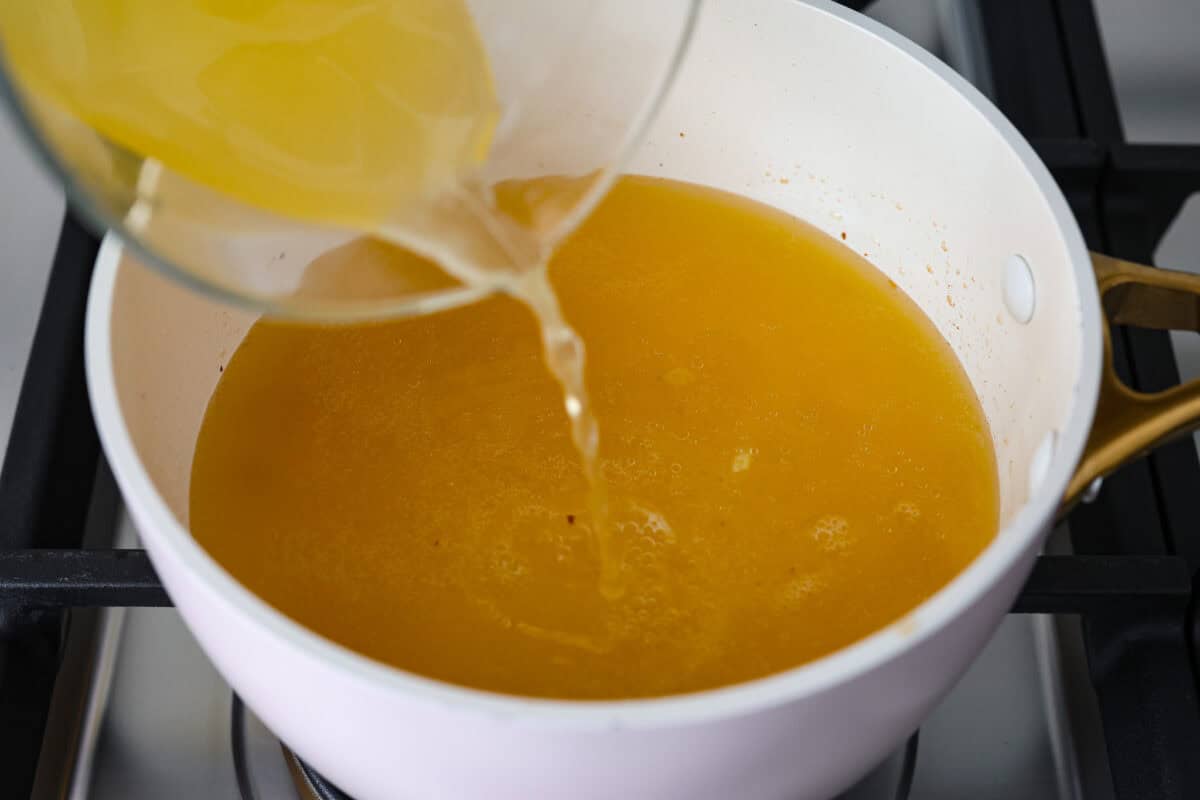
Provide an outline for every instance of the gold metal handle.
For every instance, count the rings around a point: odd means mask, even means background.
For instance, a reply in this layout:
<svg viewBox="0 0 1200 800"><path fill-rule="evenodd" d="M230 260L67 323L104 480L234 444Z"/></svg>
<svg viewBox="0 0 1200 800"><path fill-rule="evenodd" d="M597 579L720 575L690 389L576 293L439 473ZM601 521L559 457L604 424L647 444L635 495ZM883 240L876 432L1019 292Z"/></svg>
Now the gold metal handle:
<svg viewBox="0 0 1200 800"><path fill-rule="evenodd" d="M1096 479L1107 475L1123 464L1147 452L1158 445L1200 427L1200 379L1156 393L1142 393L1129 388L1117 375L1113 366L1110 333L1104 326L1104 364L1095 418L1085 450L1064 498L1063 509L1069 508ZM1200 331L1200 275L1154 268L1093 253L1092 259L1102 305L1111 323L1152 329Z"/></svg>

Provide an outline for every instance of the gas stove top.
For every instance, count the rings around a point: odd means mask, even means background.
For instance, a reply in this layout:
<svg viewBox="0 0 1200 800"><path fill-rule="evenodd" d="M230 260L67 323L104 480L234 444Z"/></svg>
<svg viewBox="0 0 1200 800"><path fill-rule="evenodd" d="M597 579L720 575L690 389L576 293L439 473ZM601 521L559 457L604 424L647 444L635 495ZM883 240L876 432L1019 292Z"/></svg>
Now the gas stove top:
<svg viewBox="0 0 1200 800"><path fill-rule="evenodd" d="M13 300L21 286L31 297L38 279L16 269L0 277L0 338L28 354L0 483L0 797L109 800L231 798L282 800L342 797L300 763L232 694L187 633L140 549L98 447L83 376L82 323L88 281L98 242L68 214L61 230L32 347L8 328L33 315L33 305ZM1029 800L1182 800L1200 797L1200 727L1194 577L1200 565L1200 463L1190 440L1168 446L1116 474L1053 535L1015 609L967 674L906 745L845 796L856 800L1020 797ZM1091 248L1150 263L1185 200L1200 189L1200 145L1127 143L1093 5L1089 0L941 0L924 5L880 1L875 12L927 42L992 98L1033 143L1065 191ZM1180 380L1171 338L1164 332L1114 329L1115 360L1131 387L1154 392ZM3 213L41 222L59 212L43 190Z"/></svg>

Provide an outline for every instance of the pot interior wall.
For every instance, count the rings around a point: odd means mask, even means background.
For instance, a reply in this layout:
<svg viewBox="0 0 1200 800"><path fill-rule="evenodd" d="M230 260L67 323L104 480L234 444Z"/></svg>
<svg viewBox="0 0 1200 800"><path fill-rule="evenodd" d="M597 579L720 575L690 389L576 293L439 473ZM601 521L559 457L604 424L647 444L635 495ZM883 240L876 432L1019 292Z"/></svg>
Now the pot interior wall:
<svg viewBox="0 0 1200 800"><path fill-rule="evenodd" d="M114 288L111 330L113 365L118 400L131 438L147 472L171 511L187 528L190 473L195 445L208 402L225 365L258 315L236 309L201 296L178 285L124 253Z"/></svg>
<svg viewBox="0 0 1200 800"><path fill-rule="evenodd" d="M763 6L785 0L709 2L683 73L629 170L711 185L776 206L810 222L865 255L919 303L955 349L982 401L995 441L1004 522L1026 501L1033 452L1068 419L1079 368L1081 325L1078 292L1063 237L1040 190L1004 138L985 117L924 66L860 28L798 3L785 4L795 24L758 25ZM144 268L125 263L115 286L112 336L118 397L137 451L168 504L185 525L192 450L206 404L223 367L255 318L184 290ZM1005 265L1014 253L1023 256L1033 272L1037 305L1028 325L1014 320L1004 301Z"/></svg>

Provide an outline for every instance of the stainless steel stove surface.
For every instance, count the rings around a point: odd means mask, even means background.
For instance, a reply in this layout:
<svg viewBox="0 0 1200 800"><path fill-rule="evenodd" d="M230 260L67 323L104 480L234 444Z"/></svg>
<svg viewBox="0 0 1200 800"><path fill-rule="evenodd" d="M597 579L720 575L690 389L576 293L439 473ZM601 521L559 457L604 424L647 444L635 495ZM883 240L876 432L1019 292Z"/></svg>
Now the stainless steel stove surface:
<svg viewBox="0 0 1200 800"><path fill-rule="evenodd" d="M240 797L231 741L231 691L198 648L174 609L105 609L95 683L80 697L86 710L77 764L66 795L67 800L205 800ZM1075 800L1080 797L1079 761L1063 683L1087 685L1082 662L1058 645L1055 621L1052 617L1011 615L973 666L922 727L911 796L915 800L1012 800ZM252 714L247 716L247 765L256 800L310 800L298 794L278 741ZM902 771L903 753L898 752L845 796L846 800L893 800ZM133 544L133 528L123 518L120 533L122 544Z"/></svg>

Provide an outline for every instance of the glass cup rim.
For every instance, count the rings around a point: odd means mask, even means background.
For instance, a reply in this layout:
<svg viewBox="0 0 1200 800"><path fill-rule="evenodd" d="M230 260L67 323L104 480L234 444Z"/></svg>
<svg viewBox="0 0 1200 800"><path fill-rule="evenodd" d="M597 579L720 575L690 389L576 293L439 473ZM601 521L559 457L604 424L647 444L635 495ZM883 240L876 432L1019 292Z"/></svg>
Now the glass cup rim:
<svg viewBox="0 0 1200 800"><path fill-rule="evenodd" d="M403 318L470 304L500 291L501 286L463 286L407 295L401 298L293 305L272 296L238 288L207 278L172 261L145 244L124 222L104 210L88 188L56 153L40 131L7 64L3 45L0 41L0 105L8 110L9 118L34 155L35 161L55 178L64 191L69 209L78 214L83 222L96 233L112 232L139 261L192 291L239 309L278 318L323 323L348 323ZM684 61L695 30L703 0L684 0L687 9L670 58L653 91L626 130L614 163L603 170L596 189L566 217L554 246L580 224L606 195L654 119Z"/></svg>

